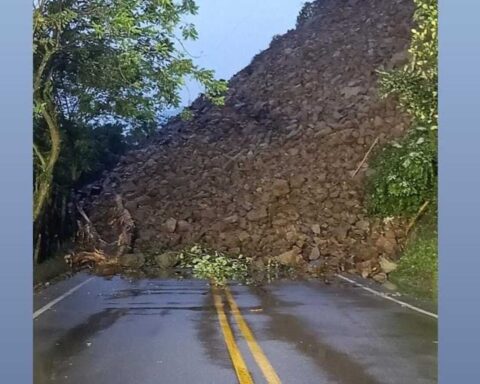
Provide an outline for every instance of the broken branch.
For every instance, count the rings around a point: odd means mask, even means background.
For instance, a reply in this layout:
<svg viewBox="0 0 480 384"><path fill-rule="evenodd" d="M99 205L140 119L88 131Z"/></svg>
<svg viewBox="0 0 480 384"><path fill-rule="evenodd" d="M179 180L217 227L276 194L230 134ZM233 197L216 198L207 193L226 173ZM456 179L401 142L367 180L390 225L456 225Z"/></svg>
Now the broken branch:
<svg viewBox="0 0 480 384"><path fill-rule="evenodd" d="M372 144L362 160L355 171L352 177L356 176L356 175L359 171L368 158L368 157L375 146L378 142L379 141L379 137L377 137Z"/></svg>
<svg viewBox="0 0 480 384"><path fill-rule="evenodd" d="M410 222L406 230L406 234L408 234L414 225L425 210L430 202L430 201L427 200L420 208L415 216Z"/></svg>

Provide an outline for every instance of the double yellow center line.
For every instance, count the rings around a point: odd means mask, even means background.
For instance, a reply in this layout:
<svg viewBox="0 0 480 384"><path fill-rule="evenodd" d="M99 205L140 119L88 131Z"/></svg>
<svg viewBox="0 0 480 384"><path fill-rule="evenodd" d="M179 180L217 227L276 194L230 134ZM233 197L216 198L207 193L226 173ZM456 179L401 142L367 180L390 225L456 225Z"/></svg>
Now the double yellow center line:
<svg viewBox="0 0 480 384"><path fill-rule="evenodd" d="M236 302L228 287L221 288L215 287L212 288L214 303L217 313L220 325L239 383L240 384L253 384L254 382L242 356L234 337L233 333L224 310L224 304L222 298L222 291L224 292L231 311L240 331L245 339L250 350L256 362L260 368L268 384L281 384L281 381L261 348L257 342L252 332L244 319Z"/></svg>

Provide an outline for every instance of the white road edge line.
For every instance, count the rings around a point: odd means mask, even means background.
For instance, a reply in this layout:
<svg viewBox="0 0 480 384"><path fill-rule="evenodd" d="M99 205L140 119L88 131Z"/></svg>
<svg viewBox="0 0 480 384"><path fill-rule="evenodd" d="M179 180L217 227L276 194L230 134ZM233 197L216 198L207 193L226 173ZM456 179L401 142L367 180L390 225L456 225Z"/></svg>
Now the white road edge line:
<svg viewBox="0 0 480 384"><path fill-rule="evenodd" d="M396 303L402 306L431 317L438 319L438 315L436 314L422 309L407 303L396 299L384 293L375 290L365 286L359 283L340 274L335 275L341 279L342 279L375 295L391 301Z"/></svg>
<svg viewBox="0 0 480 384"><path fill-rule="evenodd" d="M53 300L44 306L33 313L33 319L35 319L58 303L59 302L65 298L72 294L80 288L85 285L89 282L95 278L91 277L86 280L71 289L59 297Z"/></svg>

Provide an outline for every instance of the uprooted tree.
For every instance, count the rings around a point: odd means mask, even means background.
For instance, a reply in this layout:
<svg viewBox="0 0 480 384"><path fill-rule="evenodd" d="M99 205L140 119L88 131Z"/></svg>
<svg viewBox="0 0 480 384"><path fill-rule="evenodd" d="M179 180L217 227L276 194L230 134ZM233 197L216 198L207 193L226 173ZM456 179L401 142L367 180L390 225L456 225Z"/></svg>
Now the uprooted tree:
<svg viewBox="0 0 480 384"><path fill-rule="evenodd" d="M183 21L183 17L195 14L198 8L193 0L35 0L34 4L33 33L34 69L34 187L33 218L37 245L45 212L52 207L52 189L59 184L58 178L64 177L63 186L70 187L78 181L82 172L88 172L98 159L98 153L105 149L99 145L99 136L95 134L95 128L108 126L114 128L116 142L121 144L123 127L135 132L155 124L165 111L180 104L179 92L187 77L193 78L204 86L206 94L214 104L221 104L226 87L226 82L214 80L214 72L196 66L183 46L183 41L198 38L194 25Z"/></svg>

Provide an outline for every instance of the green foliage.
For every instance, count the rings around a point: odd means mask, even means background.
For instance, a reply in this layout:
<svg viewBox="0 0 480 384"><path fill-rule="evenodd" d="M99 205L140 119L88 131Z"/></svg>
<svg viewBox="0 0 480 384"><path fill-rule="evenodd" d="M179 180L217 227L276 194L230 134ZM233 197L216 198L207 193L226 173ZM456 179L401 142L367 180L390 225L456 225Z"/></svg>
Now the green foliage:
<svg viewBox="0 0 480 384"><path fill-rule="evenodd" d="M222 94L226 89L226 82L215 80L213 71L198 67L183 48L182 42L177 35L179 30L183 40L193 40L199 37L192 23L182 23L182 17L195 14L198 9L193 0L173 1L141 0L98 0L87 2L76 0L45 0L39 11L38 24L34 36L36 49L35 63L40 63L48 49L52 37L58 34L58 41L49 64L52 73L54 90L68 109L70 115L75 114L84 121L98 120L104 118L126 121L132 126L148 121L153 121L168 108L178 106L180 102L179 92L187 77L191 76L202 84L213 103L219 104L223 102Z"/></svg>
<svg viewBox="0 0 480 384"><path fill-rule="evenodd" d="M437 0L415 0L416 8L414 16L417 26L412 32L412 38L409 50L410 61L403 69L386 73L382 72L381 85L383 95L396 94L399 98L400 104L409 112L416 121L429 126L437 127L438 113L438 10Z"/></svg>
<svg viewBox="0 0 480 384"><path fill-rule="evenodd" d="M59 161L55 171L55 181L58 186L67 188L72 186L76 186L80 183L89 181L98 176L104 170L112 168L116 163L121 155L126 152L127 146L124 134L124 127L119 124L106 124L98 126L94 128L89 125L83 125L74 121L62 123L63 134L63 143Z"/></svg>
<svg viewBox="0 0 480 384"><path fill-rule="evenodd" d="M191 268L195 277L212 281L215 285L223 285L232 280L247 282L249 275L249 266L252 260L239 255L234 258L217 251L207 250L197 245L187 250L183 251L180 255L180 266L183 268Z"/></svg>
<svg viewBox="0 0 480 384"><path fill-rule="evenodd" d="M308 2L304 3L297 17L296 24L297 28L298 27L303 24L313 16L314 16L316 12L317 6L316 2Z"/></svg>
<svg viewBox="0 0 480 384"><path fill-rule="evenodd" d="M380 87L382 96L396 95L401 106L412 116L415 128L399 143L395 143L385 148L373 163L374 175L369 181L370 196L369 203L372 212L381 215L401 215L415 213L422 203L428 200L435 200L437 184L437 132L438 108L437 93L438 71L437 58L438 54L437 23L438 12L436 0L415 0L416 8L414 17L417 25L412 31L412 39L409 51L411 60L403 69L380 73Z"/></svg>
<svg viewBox="0 0 480 384"><path fill-rule="evenodd" d="M180 114L181 119L184 121L190 121L193 117L193 112L189 109L185 109L187 108L183 109L181 113Z"/></svg>
<svg viewBox="0 0 480 384"><path fill-rule="evenodd" d="M419 280L424 279L428 279L434 282L437 282L438 258L438 241L434 236L427 238L421 238L409 244L409 245L399 263L399 268L397 273L412 276L416 276Z"/></svg>
<svg viewBox="0 0 480 384"><path fill-rule="evenodd" d="M214 104L222 106L228 82L215 79L214 72L196 65L183 47L183 41L196 39L198 35L194 25L184 22L184 18L196 14L198 9L194 0L39 0L34 2L33 16L34 118L34 218L38 232L46 233L39 224L46 205L56 206L51 195L52 189L69 193L72 187L92 178L111 166L128 145L139 145L155 132L163 120L165 112L180 105L180 92L187 78L193 78L203 85L206 97ZM50 228L49 233L56 233L56 228ZM66 196L58 196L62 201Z"/></svg>
<svg viewBox="0 0 480 384"><path fill-rule="evenodd" d="M389 216L398 216L414 214L426 200L436 200L437 180L437 142L435 132L418 127L410 132L400 143L394 143L386 147L376 157L371 165L375 171L374 175L369 178L367 188L369 195L369 209L372 214L384 217Z"/></svg>
<svg viewBox="0 0 480 384"><path fill-rule="evenodd" d="M416 229L406 245L404 252L399 261L398 269L391 275L392 280L401 285L405 290L409 290L416 294L435 298L437 293L438 271L438 234L436 229L437 223L437 215L430 212L425 215L424 219L419 222Z"/></svg>

